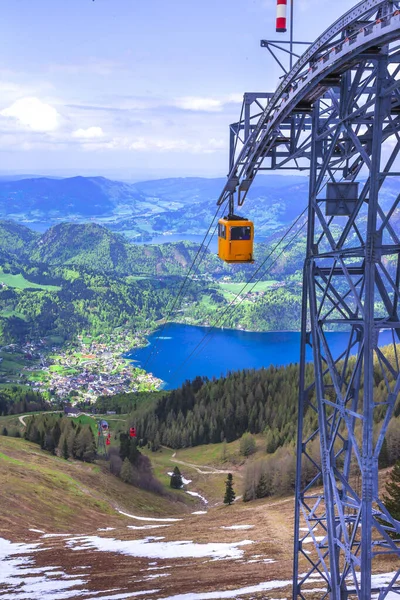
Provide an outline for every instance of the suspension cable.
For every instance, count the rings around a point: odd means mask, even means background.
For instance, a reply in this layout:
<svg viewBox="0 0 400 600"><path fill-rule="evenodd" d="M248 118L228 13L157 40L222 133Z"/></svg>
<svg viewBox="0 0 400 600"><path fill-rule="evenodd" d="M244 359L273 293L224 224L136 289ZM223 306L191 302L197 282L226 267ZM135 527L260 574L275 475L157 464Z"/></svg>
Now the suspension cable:
<svg viewBox="0 0 400 600"><path fill-rule="evenodd" d="M146 368L154 355L156 351L158 343L163 332L168 323L170 317L179 299L182 294L187 281L194 267L196 261L204 245L206 239L223 205L219 205L217 209L200 245L192 262L180 287L177 295L176 295L160 329L152 348L142 368L146 370ZM199 262L198 267L205 256L205 250ZM213 236L211 236L206 248L207 250Z"/></svg>
<svg viewBox="0 0 400 600"><path fill-rule="evenodd" d="M172 379L190 361L200 348L207 338L209 338L206 343L211 340L211 336L218 325L225 316L224 323L228 315L227 314L234 306L233 311L238 307L257 284L271 269L283 253L292 243L303 229L307 221L304 222L294 235L268 267L254 283L250 290L242 297L238 304L234 303L259 272L265 264L286 238L290 232L304 215L307 211L309 207L305 207L303 211L299 215L278 242L272 249L250 278L248 282L245 283L241 289L231 301L222 313L214 321L211 326L200 341L188 356L177 368L172 375Z"/></svg>

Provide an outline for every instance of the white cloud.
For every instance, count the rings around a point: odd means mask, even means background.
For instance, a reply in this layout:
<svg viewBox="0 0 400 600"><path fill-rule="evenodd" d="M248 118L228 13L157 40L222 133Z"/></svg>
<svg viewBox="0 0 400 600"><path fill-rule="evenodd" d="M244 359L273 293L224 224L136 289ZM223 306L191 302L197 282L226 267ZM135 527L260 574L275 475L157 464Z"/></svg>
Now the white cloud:
<svg viewBox="0 0 400 600"><path fill-rule="evenodd" d="M104 133L101 127L95 126L93 126L86 129L81 128L77 130L72 133L72 137L77 138L86 139L99 138L104 136Z"/></svg>
<svg viewBox="0 0 400 600"><path fill-rule="evenodd" d="M191 142L190 140L180 139L153 139L140 138L130 143L129 150L157 151L162 152L170 151L181 152L186 152L194 154L206 154L215 152L217 150L224 148L226 144L220 140L212 139L205 141L201 141Z"/></svg>
<svg viewBox="0 0 400 600"><path fill-rule="evenodd" d="M241 104L243 100L243 93L234 93L227 96L225 102L228 103L239 103Z"/></svg>
<svg viewBox="0 0 400 600"><path fill-rule="evenodd" d="M226 142L213 138L206 140L193 142L180 138L162 138L138 137L133 139L125 137L115 137L108 141L90 142L82 142L82 148L89 151L98 150L118 150L148 152L183 152L193 154L210 154L222 149L226 149Z"/></svg>
<svg viewBox="0 0 400 600"><path fill-rule="evenodd" d="M173 105L179 108L190 111L219 112L223 110L225 104L232 103L241 103L243 99L243 93L233 93L219 98L192 96L188 96L176 98L173 102Z"/></svg>
<svg viewBox="0 0 400 600"><path fill-rule="evenodd" d="M223 101L213 98L201 97L189 96L185 96L187 97L176 98L174 105L185 110L200 111L211 112L222 111Z"/></svg>
<svg viewBox="0 0 400 600"><path fill-rule="evenodd" d="M10 106L0 111L1 116L15 118L19 125L32 131L43 132L53 131L57 129L59 125L59 115L56 109L50 105L43 102L35 97L25 97L17 100Z"/></svg>

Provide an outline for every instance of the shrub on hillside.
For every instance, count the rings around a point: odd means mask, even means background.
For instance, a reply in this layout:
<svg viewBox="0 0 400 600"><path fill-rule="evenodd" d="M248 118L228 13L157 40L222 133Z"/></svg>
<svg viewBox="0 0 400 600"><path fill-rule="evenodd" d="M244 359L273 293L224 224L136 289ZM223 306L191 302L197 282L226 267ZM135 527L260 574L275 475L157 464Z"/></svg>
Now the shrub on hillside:
<svg viewBox="0 0 400 600"><path fill-rule="evenodd" d="M240 443L240 453L241 455L246 457L251 455L255 453L256 451L256 442L254 437L249 433L245 433L241 438Z"/></svg>

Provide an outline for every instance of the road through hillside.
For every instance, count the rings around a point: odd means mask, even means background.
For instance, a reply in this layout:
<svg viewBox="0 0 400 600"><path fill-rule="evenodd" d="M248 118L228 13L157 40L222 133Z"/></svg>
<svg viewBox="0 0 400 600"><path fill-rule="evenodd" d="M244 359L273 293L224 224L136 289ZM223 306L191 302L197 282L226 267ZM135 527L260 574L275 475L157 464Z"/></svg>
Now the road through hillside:
<svg viewBox="0 0 400 600"><path fill-rule="evenodd" d="M170 460L175 463L190 467L197 471L198 473L203 474L227 474L231 472L231 470L225 470L217 469L203 465L198 465L191 463L175 459L173 454Z"/></svg>

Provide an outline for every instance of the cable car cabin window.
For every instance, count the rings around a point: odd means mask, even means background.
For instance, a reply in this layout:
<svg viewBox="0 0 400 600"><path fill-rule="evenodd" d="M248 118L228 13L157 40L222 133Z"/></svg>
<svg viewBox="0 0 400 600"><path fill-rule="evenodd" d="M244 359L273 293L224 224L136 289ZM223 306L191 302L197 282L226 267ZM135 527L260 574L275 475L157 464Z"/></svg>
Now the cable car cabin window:
<svg viewBox="0 0 400 600"><path fill-rule="evenodd" d="M230 241L245 240L250 240L251 238L251 228L247 226L232 226L230 229Z"/></svg>
<svg viewBox="0 0 400 600"><path fill-rule="evenodd" d="M226 239L226 226L223 224L219 223L218 228L218 236L224 239Z"/></svg>

